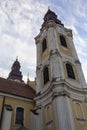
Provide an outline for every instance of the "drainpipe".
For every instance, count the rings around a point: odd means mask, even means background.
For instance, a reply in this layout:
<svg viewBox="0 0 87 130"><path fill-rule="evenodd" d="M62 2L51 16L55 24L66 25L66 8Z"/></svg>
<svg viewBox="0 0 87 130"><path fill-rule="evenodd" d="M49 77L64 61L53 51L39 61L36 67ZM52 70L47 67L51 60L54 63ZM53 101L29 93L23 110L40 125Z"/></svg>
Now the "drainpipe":
<svg viewBox="0 0 87 130"><path fill-rule="evenodd" d="M2 105L1 115L0 122L0 129L1 127L2 121L4 108L5 100L6 97L4 95Z"/></svg>

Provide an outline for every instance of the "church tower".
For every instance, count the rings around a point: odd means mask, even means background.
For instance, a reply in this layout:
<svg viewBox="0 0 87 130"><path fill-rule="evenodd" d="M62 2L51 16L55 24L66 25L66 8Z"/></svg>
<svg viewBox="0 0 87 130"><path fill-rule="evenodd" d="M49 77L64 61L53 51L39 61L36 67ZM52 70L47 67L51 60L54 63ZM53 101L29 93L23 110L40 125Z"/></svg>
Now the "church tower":
<svg viewBox="0 0 87 130"><path fill-rule="evenodd" d="M39 80L37 84L37 92L38 92L46 87L48 82L48 84L54 81L57 81L64 80L75 87L80 88L85 87L85 81L82 70L81 65L76 52L73 42L72 30L70 29L65 28L64 26L58 18L57 20L57 15L49 9L45 15L44 18L44 22L40 31L40 34L34 39L36 39L37 53L37 80Z"/></svg>
<svg viewBox="0 0 87 130"><path fill-rule="evenodd" d="M54 12L49 9L48 10L44 17L44 21L40 30L40 32L35 39L36 43L37 53L37 67L36 72L37 76L36 83L37 84L36 89L37 97L35 98L36 104L36 109L38 114L37 125L37 130L75 130L74 123L70 102L71 88L72 90L73 91L78 90L78 91L86 88L86 84L81 66L81 64L78 57L74 46L73 39L72 30L70 29L65 28L61 21L57 18L57 16Z"/></svg>

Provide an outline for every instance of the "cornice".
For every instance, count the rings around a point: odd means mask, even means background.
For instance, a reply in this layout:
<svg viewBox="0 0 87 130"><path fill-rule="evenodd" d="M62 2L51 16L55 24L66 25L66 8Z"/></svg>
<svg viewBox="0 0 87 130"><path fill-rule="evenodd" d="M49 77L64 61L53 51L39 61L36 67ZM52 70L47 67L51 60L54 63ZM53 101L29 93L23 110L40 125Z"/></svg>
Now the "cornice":
<svg viewBox="0 0 87 130"><path fill-rule="evenodd" d="M82 65L81 64L79 60L75 60L76 65L77 64L78 64Z"/></svg>
<svg viewBox="0 0 87 130"><path fill-rule="evenodd" d="M55 27L54 28L58 25L52 20L50 20L48 21L42 25L41 32L44 28L47 29L51 27Z"/></svg>
<svg viewBox="0 0 87 130"><path fill-rule="evenodd" d="M35 97L34 99L36 102L37 107L39 105L47 104L45 103L50 102L54 99L59 96L64 96L77 100L83 101L87 101L87 95L86 97L87 93L87 89L83 90L85 89L80 88L76 88L72 86L64 80L59 80L61 81L51 83L43 93L41 91L38 97L37 95L36 99Z"/></svg>
<svg viewBox="0 0 87 130"><path fill-rule="evenodd" d="M3 97L11 98L12 100L12 98L15 99L19 100L26 101L33 103L35 102L33 101L35 100L26 98L13 95L9 94L3 93L0 92L0 96Z"/></svg>
<svg viewBox="0 0 87 130"><path fill-rule="evenodd" d="M68 37L73 37L72 30L70 29L65 28L65 32L66 32Z"/></svg>
<svg viewBox="0 0 87 130"><path fill-rule="evenodd" d="M35 40L35 41L36 46L39 42L40 44L40 39L41 35L39 34L34 38Z"/></svg>

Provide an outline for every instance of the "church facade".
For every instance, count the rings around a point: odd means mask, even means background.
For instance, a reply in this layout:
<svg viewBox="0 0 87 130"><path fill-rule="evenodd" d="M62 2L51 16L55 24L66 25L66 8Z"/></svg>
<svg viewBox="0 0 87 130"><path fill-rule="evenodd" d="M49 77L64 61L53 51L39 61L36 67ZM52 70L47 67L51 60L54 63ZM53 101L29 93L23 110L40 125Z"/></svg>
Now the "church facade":
<svg viewBox="0 0 87 130"><path fill-rule="evenodd" d="M0 78L0 130L17 130L17 129L22 127L26 128L25 130L28 128L30 128L30 116L31 110L35 108L34 102L33 100L36 94L35 95L35 91L29 84L29 80L27 84L22 80L22 74L20 70L20 66L21 67L19 62L17 58L16 60L13 64L11 70L7 79Z"/></svg>
<svg viewBox="0 0 87 130"><path fill-rule="evenodd" d="M22 75L20 71L20 64L18 60L15 61L12 67L12 69L7 79L0 78L0 124L1 130L15 130L25 128L23 129L34 130L86 130L87 128L87 86L82 69L81 64L77 55L75 47L73 41L73 36L72 31L71 29L67 29L62 22L58 19L56 14L52 11L49 8L48 10L44 17L44 21L41 27L40 32L35 38L35 40L37 51L37 55L36 78L36 83L31 83L28 79L28 81L27 85L22 79ZM36 87L35 91L32 87Z"/></svg>

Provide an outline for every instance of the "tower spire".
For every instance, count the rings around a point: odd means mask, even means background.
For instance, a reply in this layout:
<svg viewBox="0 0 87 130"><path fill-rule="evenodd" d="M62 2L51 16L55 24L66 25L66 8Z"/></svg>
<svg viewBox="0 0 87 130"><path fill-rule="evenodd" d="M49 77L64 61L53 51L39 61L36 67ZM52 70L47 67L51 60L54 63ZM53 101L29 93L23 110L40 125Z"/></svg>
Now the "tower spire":
<svg viewBox="0 0 87 130"><path fill-rule="evenodd" d="M18 56L17 56L15 61L14 62L12 66L11 71L9 74L8 79L17 80L23 82L22 77L23 77L21 72L20 69L21 68L20 64L18 60Z"/></svg>
<svg viewBox="0 0 87 130"><path fill-rule="evenodd" d="M18 56L16 56L16 60L18 61Z"/></svg>
<svg viewBox="0 0 87 130"><path fill-rule="evenodd" d="M54 13L50 8L50 6L48 6L48 10L44 17L44 22L42 26L48 21L52 20L53 21L56 23L61 25L64 26L59 19L58 20L56 13L55 15L55 11Z"/></svg>
<svg viewBox="0 0 87 130"><path fill-rule="evenodd" d="M50 10L50 6L48 6L48 10Z"/></svg>

